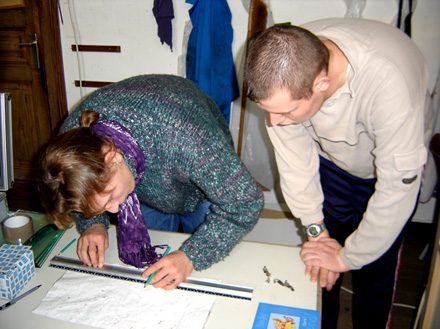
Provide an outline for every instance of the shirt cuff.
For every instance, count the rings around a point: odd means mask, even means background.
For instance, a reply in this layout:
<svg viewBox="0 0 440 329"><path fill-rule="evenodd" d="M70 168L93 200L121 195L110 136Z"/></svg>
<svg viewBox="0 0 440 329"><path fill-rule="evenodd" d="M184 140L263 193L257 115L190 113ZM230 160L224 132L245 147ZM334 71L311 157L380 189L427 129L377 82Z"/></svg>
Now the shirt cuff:
<svg viewBox="0 0 440 329"><path fill-rule="evenodd" d="M360 265L353 262L346 256L346 249L344 246L339 252L340 257L343 263L351 270L356 270L362 268L365 264Z"/></svg>
<svg viewBox="0 0 440 329"><path fill-rule="evenodd" d="M79 233L81 234L90 228L92 225L97 224L104 224L107 230L109 227L109 220L107 215L105 214L102 214L86 219L82 216L78 216L76 219L76 226Z"/></svg>

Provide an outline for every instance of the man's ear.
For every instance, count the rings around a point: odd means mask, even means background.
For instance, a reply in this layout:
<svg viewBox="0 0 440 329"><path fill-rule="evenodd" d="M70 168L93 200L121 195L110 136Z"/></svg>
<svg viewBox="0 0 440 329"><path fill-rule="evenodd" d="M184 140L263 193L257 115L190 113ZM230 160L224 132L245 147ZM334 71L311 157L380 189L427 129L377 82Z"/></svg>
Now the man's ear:
<svg viewBox="0 0 440 329"><path fill-rule="evenodd" d="M320 75L315 79L314 83L314 87L316 91L323 92L327 91L330 85L330 78L326 75Z"/></svg>

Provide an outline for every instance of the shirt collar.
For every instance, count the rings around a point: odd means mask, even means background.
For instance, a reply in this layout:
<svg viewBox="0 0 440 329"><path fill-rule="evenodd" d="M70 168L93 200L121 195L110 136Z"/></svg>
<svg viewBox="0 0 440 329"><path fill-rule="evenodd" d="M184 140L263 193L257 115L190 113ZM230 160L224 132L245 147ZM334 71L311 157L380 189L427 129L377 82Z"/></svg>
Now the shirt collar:
<svg viewBox="0 0 440 329"><path fill-rule="evenodd" d="M331 97L324 102L323 106L331 106L343 95L349 95L353 99L354 95L351 85L352 85L352 81L355 73L350 63L348 63L347 67L346 78L345 83L338 89L335 92Z"/></svg>

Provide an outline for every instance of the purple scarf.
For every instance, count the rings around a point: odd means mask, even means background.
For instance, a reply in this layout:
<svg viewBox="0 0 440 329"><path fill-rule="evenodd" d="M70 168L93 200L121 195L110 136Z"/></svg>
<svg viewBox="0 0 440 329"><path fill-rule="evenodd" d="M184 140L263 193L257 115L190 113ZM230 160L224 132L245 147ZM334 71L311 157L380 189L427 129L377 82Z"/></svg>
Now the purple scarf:
<svg viewBox="0 0 440 329"><path fill-rule="evenodd" d="M160 258L155 251L155 247L151 246L151 241L145 224L136 193L133 191L119 207L118 214L118 230L117 230L119 258L125 263L139 268L143 268L155 262ZM137 185L145 169L145 156L132 136L130 131L115 121L103 120L99 120L91 125L90 130L95 134L111 139L118 148L132 165L136 171L135 184Z"/></svg>

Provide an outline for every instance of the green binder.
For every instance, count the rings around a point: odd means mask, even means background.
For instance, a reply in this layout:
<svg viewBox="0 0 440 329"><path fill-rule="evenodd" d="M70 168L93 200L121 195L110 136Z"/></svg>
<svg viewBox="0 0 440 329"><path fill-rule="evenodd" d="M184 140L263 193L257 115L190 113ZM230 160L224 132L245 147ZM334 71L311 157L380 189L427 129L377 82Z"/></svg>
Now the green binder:
<svg viewBox="0 0 440 329"><path fill-rule="evenodd" d="M37 268L41 268L48 256L64 233L66 230L61 230L57 228L54 224L49 224L39 229L32 237L27 240L24 244L25 245L31 246L31 250L33 251L35 265Z"/></svg>

